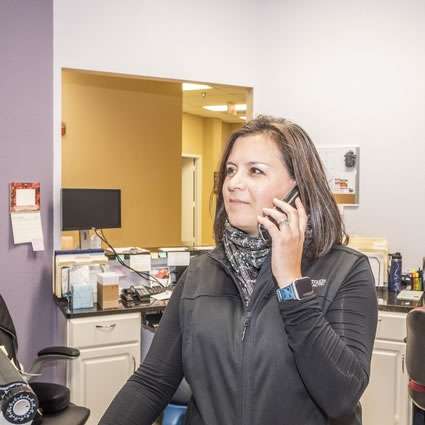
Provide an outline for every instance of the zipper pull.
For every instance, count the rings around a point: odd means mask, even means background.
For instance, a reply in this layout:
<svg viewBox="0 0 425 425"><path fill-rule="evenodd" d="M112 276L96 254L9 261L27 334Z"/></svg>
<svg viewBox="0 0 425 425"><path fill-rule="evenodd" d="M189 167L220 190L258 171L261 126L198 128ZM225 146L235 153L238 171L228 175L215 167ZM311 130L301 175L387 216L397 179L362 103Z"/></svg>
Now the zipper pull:
<svg viewBox="0 0 425 425"><path fill-rule="evenodd" d="M250 312L249 311L246 315L243 326L242 338L242 342L244 340L247 329L249 327L252 313Z"/></svg>

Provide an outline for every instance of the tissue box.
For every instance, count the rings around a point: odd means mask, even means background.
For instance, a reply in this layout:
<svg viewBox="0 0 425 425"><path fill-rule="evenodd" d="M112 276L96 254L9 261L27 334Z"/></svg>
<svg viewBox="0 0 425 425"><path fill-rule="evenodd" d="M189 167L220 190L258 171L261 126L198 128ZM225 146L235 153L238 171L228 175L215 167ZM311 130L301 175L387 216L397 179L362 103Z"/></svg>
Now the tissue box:
<svg viewBox="0 0 425 425"><path fill-rule="evenodd" d="M118 284L119 280L119 277L117 273L113 272L105 272L101 273L98 273L97 276L97 282L101 284Z"/></svg>
<svg viewBox="0 0 425 425"><path fill-rule="evenodd" d="M88 284L80 283L75 283L71 285L71 299L72 309L91 308L93 307L93 289L92 285Z"/></svg>
<svg viewBox="0 0 425 425"><path fill-rule="evenodd" d="M97 276L97 301L102 309L117 308L119 307L119 286L118 282L119 278L117 274L113 272L107 272L103 273L99 273Z"/></svg>

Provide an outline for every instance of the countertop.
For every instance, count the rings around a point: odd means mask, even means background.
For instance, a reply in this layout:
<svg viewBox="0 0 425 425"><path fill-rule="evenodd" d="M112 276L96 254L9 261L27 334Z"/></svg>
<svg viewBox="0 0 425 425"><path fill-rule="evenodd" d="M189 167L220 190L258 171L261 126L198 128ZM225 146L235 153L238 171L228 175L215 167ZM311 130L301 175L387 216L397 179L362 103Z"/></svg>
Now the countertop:
<svg viewBox="0 0 425 425"><path fill-rule="evenodd" d="M385 288L377 288L377 292L379 311L399 312L403 313L407 313L414 308L424 306L424 297L419 301L403 301L397 300L397 293L390 292Z"/></svg>
<svg viewBox="0 0 425 425"><path fill-rule="evenodd" d="M143 304L133 307L125 307L120 303L118 308L108 309L102 309L98 304L94 304L95 307L75 310L71 310L66 299L60 299L54 296L55 301L62 313L67 319L118 314L123 314L135 312L140 312L143 314L153 314L162 312L166 307L168 301L159 301L157 300L151 303ZM385 288L377 288L377 292L379 311L383 311L407 313L412 309L416 307L425 306L424 299L423 297L420 301L403 301L397 300L397 294L389 291Z"/></svg>
<svg viewBox="0 0 425 425"><path fill-rule="evenodd" d="M126 307L120 302L118 308L102 309L96 302L92 308L87 308L71 310L66 299L60 299L54 296L55 302L64 316L68 319L98 316L132 313L153 314L162 312L165 308L167 304L167 300L162 301L156 300L151 303L141 304L134 307Z"/></svg>

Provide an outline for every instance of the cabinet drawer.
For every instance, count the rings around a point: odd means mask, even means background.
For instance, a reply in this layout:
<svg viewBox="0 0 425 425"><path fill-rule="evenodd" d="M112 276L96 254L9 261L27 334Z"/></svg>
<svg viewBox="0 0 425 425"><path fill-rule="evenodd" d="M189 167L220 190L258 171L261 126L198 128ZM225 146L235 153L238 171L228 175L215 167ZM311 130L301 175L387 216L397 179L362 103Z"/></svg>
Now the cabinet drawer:
<svg viewBox="0 0 425 425"><path fill-rule="evenodd" d="M376 339L384 339L398 341L403 343L406 336L406 314L402 313L383 312L379 312L378 319L378 323L376 335Z"/></svg>
<svg viewBox="0 0 425 425"><path fill-rule="evenodd" d="M125 343L132 342L140 342L141 334L141 318L140 313L125 314L75 319L69 320L69 345L77 348L92 347Z"/></svg>

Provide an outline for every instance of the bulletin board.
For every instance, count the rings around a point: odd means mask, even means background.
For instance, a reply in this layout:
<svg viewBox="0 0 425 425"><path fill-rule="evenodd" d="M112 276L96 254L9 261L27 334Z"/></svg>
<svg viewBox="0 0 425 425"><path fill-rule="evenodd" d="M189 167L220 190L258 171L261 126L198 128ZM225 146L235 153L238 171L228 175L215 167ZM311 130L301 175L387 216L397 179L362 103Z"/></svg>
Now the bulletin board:
<svg viewBox="0 0 425 425"><path fill-rule="evenodd" d="M316 146L322 161L330 188L338 204L349 206L357 206L359 203L359 146L324 146Z"/></svg>

